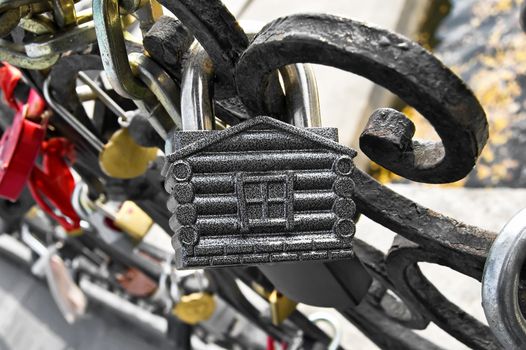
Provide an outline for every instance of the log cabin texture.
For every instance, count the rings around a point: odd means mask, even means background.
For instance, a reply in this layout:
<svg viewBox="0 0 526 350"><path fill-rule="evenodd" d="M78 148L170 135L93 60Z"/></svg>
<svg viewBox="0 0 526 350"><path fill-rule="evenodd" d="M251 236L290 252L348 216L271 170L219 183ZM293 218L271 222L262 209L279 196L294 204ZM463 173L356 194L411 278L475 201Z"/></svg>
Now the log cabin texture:
<svg viewBox="0 0 526 350"><path fill-rule="evenodd" d="M170 225L175 234L172 243L176 251L178 268L263 264L307 260L332 260L353 257L352 240L355 230L356 206L352 199L354 184L350 176L354 168L353 159L357 152L338 143L337 128L298 128L269 117L258 117L222 131L177 131L172 138L172 146L175 152L167 156L165 187L171 196L168 206L172 214Z"/></svg>

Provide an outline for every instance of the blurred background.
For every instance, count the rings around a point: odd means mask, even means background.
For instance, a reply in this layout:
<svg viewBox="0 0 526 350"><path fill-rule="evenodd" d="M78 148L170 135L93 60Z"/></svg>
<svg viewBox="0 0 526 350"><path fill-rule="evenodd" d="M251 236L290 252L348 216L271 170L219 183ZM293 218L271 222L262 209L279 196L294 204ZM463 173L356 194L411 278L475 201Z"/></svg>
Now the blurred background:
<svg viewBox="0 0 526 350"><path fill-rule="evenodd" d="M520 0L371 0L367 1L353 0L224 0L225 4L239 19L266 22L278 17L296 13L317 12L328 13L365 22L403 34L431 50L448 66L466 81L484 106L490 125L490 138L476 167L469 176L457 183L439 186L414 184L403 181L360 155L357 164L398 192L425 206L464 222L498 232L512 215L526 206L526 151L526 100L522 89L526 86L526 37L519 25ZM70 326L63 320L44 285L5 260L0 258L0 349L158 349L171 347L151 334L101 309L91 309L90 316ZM404 111L415 122L417 138L432 139L438 137L424 119L387 91L360 77L329 67L315 66L324 126L338 127L341 143L357 148L358 137L371 112L377 108L390 106ZM481 306L480 283L446 268L430 264L421 264L424 273L446 296L482 322L486 322ZM357 237L387 252L395 234L362 216L357 228ZM349 349L378 349L375 345L336 313L343 328L342 346ZM419 332L447 349L467 349L433 324ZM318 310L301 304L300 310L310 313Z"/></svg>

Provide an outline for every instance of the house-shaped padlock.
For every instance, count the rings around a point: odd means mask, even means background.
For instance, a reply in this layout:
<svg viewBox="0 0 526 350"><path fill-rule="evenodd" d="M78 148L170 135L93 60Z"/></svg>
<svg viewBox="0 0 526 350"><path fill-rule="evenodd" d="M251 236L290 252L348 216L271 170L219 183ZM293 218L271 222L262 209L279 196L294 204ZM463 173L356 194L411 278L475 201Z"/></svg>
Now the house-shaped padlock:
<svg viewBox="0 0 526 350"><path fill-rule="evenodd" d="M352 199L354 184L350 176L354 168L353 159L356 155L355 151L337 143L337 128L298 128L269 117L258 117L221 131L178 131L173 134L172 145L176 152L167 156L168 166L165 186L171 195L168 207L174 214L169 222L175 233L172 243L176 251L176 265L180 268L238 265L253 265L283 262L343 259L353 257L352 240L355 230L354 220L356 208Z"/></svg>

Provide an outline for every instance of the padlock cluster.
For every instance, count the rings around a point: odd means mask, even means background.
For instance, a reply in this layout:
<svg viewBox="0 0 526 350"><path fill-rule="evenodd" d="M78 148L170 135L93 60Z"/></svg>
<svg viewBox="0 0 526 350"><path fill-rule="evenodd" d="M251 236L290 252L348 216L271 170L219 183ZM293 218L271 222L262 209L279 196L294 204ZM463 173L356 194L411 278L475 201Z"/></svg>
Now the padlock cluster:
<svg viewBox="0 0 526 350"><path fill-rule="evenodd" d="M305 316L296 309L298 303L335 309L383 348L432 349L437 347L413 331L434 323L473 348L520 348L525 342L521 272L525 257L512 248L522 244L524 214L519 214L495 241L496 234L440 215L385 187L355 165L357 151L339 143L337 127L322 127L316 80L310 63L330 66L362 76L391 91L417 110L435 128L440 141L413 140L415 125L404 113L385 107L372 112L357 142L368 159L408 180L436 184L458 181L471 171L489 136L484 109L464 83L429 51L403 36L350 19L323 14L297 14L275 19L267 24L239 23L220 0L0 0L0 86L5 104L1 104L0 181L0 225L6 234L0 236L0 250L30 265L32 275L45 279L63 317L71 323L89 311L89 299L133 320L166 340L173 337L179 349L191 349L198 342L242 349L291 349L338 348L338 331L333 341L314 324L320 320L338 324L325 315ZM483 282L483 303L492 331L444 298L419 269L420 262L440 263ZM357 222L362 214L397 234L387 254L355 236ZM256 307L258 297L266 304Z"/></svg>

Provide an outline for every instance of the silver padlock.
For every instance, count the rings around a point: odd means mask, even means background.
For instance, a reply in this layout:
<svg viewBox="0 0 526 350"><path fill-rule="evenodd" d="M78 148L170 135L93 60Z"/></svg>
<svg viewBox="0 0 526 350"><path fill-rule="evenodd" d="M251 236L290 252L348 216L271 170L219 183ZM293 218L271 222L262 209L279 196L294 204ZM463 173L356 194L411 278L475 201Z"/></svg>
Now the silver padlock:
<svg viewBox="0 0 526 350"><path fill-rule="evenodd" d="M336 128L304 127L319 124L318 98L314 83L303 85L297 73L302 71L306 82L315 78L300 65L283 69L287 89L286 94L300 127L296 127L269 117L258 117L221 131L209 131L215 124L210 95L214 67L196 43L184 69L181 100L183 131L175 133L172 142L174 152L166 157L170 165L165 183L167 191L173 194L169 207L174 212L170 224L175 233L174 246L177 252L177 267L182 268L227 265L260 264L280 262L334 260L352 257L355 205L352 199L353 183L350 176L354 168L352 160L356 152L337 143L337 132ZM221 189L210 187L215 182Z"/></svg>
<svg viewBox="0 0 526 350"><path fill-rule="evenodd" d="M523 209L510 220L498 235L489 252L485 265L482 283L482 305L491 330L502 346L507 349L526 349L526 319L520 307L519 300L519 287L520 279L526 257L526 209Z"/></svg>
<svg viewBox="0 0 526 350"><path fill-rule="evenodd" d="M355 152L337 144L337 129L315 128L320 125L318 97L314 76L305 65L288 66L281 71L286 88L286 96L290 112L289 119L303 128L299 128L268 118L256 118L222 131L202 131L214 127L214 113L210 95L214 66L196 44L187 60L183 75L181 94L183 132L176 132L169 141L174 152L166 157L170 163L166 176L165 188L171 194L168 206L173 213L170 224L175 233L172 242L176 252L176 265L181 268L239 265L258 265L268 278L290 299L315 305L348 307L357 304L368 290L371 279L358 260L353 257L351 241L354 230L355 207L352 201L352 183L348 177L353 169L352 157ZM305 224L293 219L286 231L274 231L265 224L287 224L287 220L267 220L259 233L252 231L252 224L262 224L238 214L244 210L241 206L256 203L237 196L249 190L243 188L246 172L253 166L258 167L255 181L268 175L283 182L271 187L277 203L282 199L275 196L276 190L287 188L287 178L292 179L291 189L304 189L308 191L292 192L282 202L292 199L289 214L301 207L309 219L318 218L316 213L308 210L320 209L317 196L320 192L327 196L323 205L327 215L308 226L310 231L327 230L318 236L294 231L296 223ZM319 172L317 165L305 172L286 171L282 174L276 174L280 169L272 168L273 174L264 173L267 169L257 161L264 162L264 158L249 159L262 143L277 155L288 152L279 147L295 147L294 156L302 149L303 132L310 141L314 139L332 147L330 151L323 150L320 154L332 157L328 167ZM194 153L188 157L181 157L179 153L192 152L197 147L209 144L219 147L203 155ZM248 166L238 161L231 162L230 151L238 154L248 154ZM289 132L294 136L289 139L277 138L268 142L274 130L279 130L280 136ZM220 150L219 163L214 163L211 154ZM334 273L344 274L346 282L335 279ZM225 135L240 136L222 143ZM348 154L330 153L334 148ZM314 182L315 191L308 192ZM299 159L290 158L291 165ZM236 166L245 167L240 170L233 170ZM304 273L312 268L316 273ZM288 264L276 264L287 260Z"/></svg>

